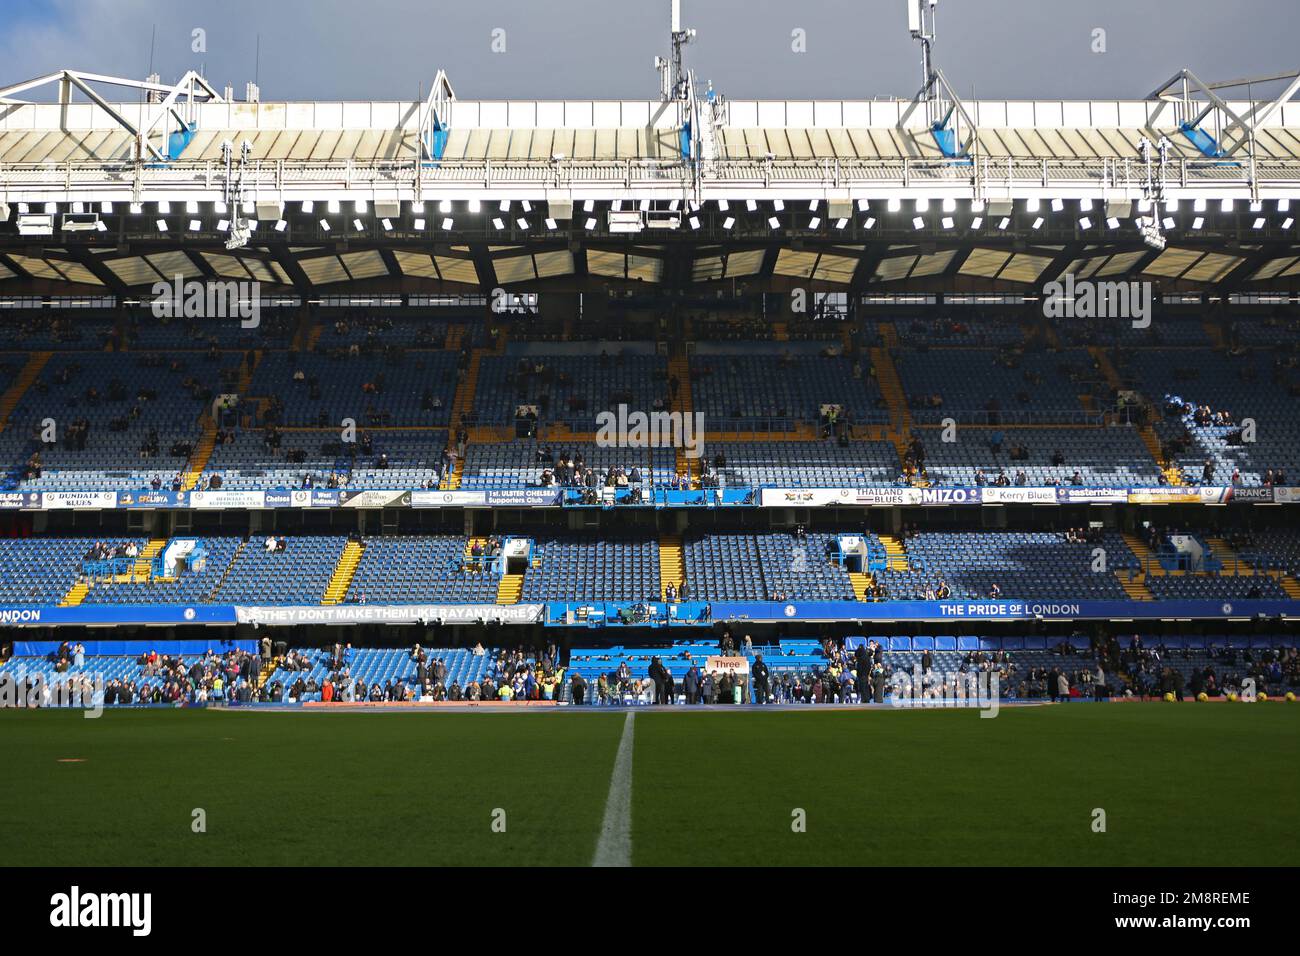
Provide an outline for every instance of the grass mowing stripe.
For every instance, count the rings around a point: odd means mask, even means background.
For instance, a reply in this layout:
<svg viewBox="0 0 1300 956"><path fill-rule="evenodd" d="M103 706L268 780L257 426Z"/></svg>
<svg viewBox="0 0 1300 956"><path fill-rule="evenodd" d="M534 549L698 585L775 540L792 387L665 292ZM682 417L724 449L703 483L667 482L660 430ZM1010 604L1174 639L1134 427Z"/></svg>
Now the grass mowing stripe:
<svg viewBox="0 0 1300 956"><path fill-rule="evenodd" d="M592 865L598 867L631 866L632 791L635 712L629 711L626 716L611 776L600 836Z"/></svg>

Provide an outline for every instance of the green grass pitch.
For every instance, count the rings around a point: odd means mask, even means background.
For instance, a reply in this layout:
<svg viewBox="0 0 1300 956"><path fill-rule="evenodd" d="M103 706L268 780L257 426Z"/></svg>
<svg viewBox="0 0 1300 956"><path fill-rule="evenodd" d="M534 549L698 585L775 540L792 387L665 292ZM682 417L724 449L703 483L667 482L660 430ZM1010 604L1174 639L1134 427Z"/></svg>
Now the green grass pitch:
<svg viewBox="0 0 1300 956"><path fill-rule="evenodd" d="M636 712L634 738L631 829L633 864L1160 865L1292 864L1300 836L1300 705L1166 703L1008 708L991 721L967 711ZM9 862L33 865L531 865L588 865L596 850L624 713L286 713L147 710L108 712L96 721L70 711L0 712L0 757L7 768L0 852ZM206 813L206 833L193 833L193 811ZM1105 833L1093 832L1094 808L1105 810ZM798 809L807 821L803 833L792 827Z"/></svg>

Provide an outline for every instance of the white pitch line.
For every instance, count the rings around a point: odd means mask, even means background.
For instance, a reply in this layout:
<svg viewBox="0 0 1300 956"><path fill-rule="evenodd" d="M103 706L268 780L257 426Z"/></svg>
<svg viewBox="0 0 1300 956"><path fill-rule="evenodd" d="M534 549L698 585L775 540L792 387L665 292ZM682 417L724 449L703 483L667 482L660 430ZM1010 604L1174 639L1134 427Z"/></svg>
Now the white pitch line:
<svg viewBox="0 0 1300 956"><path fill-rule="evenodd" d="M626 867L631 865L631 816L634 727L634 712L629 711L626 716L620 741L611 775L609 791L605 808L601 832L592 863L594 867Z"/></svg>

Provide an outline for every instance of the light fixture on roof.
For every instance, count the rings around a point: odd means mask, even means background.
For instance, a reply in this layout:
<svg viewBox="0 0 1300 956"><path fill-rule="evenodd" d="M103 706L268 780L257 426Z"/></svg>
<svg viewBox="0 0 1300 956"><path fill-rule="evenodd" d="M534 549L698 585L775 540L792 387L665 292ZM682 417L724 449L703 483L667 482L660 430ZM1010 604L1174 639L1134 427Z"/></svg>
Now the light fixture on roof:
<svg viewBox="0 0 1300 956"><path fill-rule="evenodd" d="M1205 212L1207 208L1207 200L1203 197L1197 197L1193 203L1193 210L1198 213Z"/></svg>
<svg viewBox="0 0 1300 956"><path fill-rule="evenodd" d="M926 198L920 198L915 201L915 210L918 214L927 212L929 207L929 200Z"/></svg>
<svg viewBox="0 0 1300 956"><path fill-rule="evenodd" d="M692 230L698 230L700 227L700 221L698 216L693 215L688 218L688 223Z"/></svg>
<svg viewBox="0 0 1300 956"><path fill-rule="evenodd" d="M1093 206L1093 200L1089 198L1085 198L1080 200L1079 201L1079 208L1081 212L1088 212L1092 210Z"/></svg>
<svg viewBox="0 0 1300 956"><path fill-rule="evenodd" d="M367 200L362 198L354 201L354 211L358 214L363 214L367 212L368 207Z"/></svg>
<svg viewBox="0 0 1300 956"><path fill-rule="evenodd" d="M282 219L276 222L274 226L275 231L280 232L284 232L287 227L287 221Z"/></svg>
<svg viewBox="0 0 1300 956"><path fill-rule="evenodd" d="M887 208L889 212L897 212L901 210L901 200L897 197L891 197L887 203Z"/></svg>
<svg viewBox="0 0 1300 956"><path fill-rule="evenodd" d="M477 198L471 198L468 202L468 212L477 214L476 213L480 212L481 206L481 201Z"/></svg>
<svg viewBox="0 0 1300 956"><path fill-rule="evenodd" d="M1257 200L1251 202L1249 208L1251 212L1261 212L1263 208L1263 202Z"/></svg>
<svg viewBox="0 0 1300 956"><path fill-rule="evenodd" d="M1031 227L1034 230L1039 230L1043 225L1045 220L1041 217L1037 217L1034 221Z"/></svg>
<svg viewBox="0 0 1300 956"><path fill-rule="evenodd" d="M752 212L757 209L757 202L753 199L747 199L746 202L746 207L748 211Z"/></svg>
<svg viewBox="0 0 1300 956"><path fill-rule="evenodd" d="M516 219L516 223L520 230L527 230L529 227L529 222L526 218L521 216Z"/></svg>
<svg viewBox="0 0 1300 956"><path fill-rule="evenodd" d="M820 217L814 215L809 222L809 228L814 230L819 228L821 221Z"/></svg>
<svg viewBox="0 0 1300 956"><path fill-rule="evenodd" d="M868 199L860 198L856 202L857 211L862 212L867 212L870 208L870 203Z"/></svg>
<svg viewBox="0 0 1300 956"><path fill-rule="evenodd" d="M1173 230L1176 226L1175 218L1166 216L1162 221L1163 227L1168 230Z"/></svg>
<svg viewBox="0 0 1300 956"><path fill-rule="evenodd" d="M611 204L611 210L617 212L622 211L622 199L614 199Z"/></svg>
<svg viewBox="0 0 1300 956"><path fill-rule="evenodd" d="M1178 210L1179 204L1179 200L1176 198L1165 199L1165 208L1167 212L1174 212Z"/></svg>
<svg viewBox="0 0 1300 956"><path fill-rule="evenodd" d="M1120 220L1113 216L1106 219L1107 228L1114 231L1120 227Z"/></svg>
<svg viewBox="0 0 1300 956"><path fill-rule="evenodd" d="M864 220L862 224L863 228L869 230L873 228L876 223L876 219L873 217L869 217Z"/></svg>
<svg viewBox="0 0 1300 956"><path fill-rule="evenodd" d="M185 204L185 212L192 215L198 213L198 203L193 200L187 200Z"/></svg>
<svg viewBox="0 0 1300 956"><path fill-rule="evenodd" d="M997 229L1005 231L1009 226L1011 221L1009 217L1003 217L997 225Z"/></svg>
<svg viewBox="0 0 1300 956"><path fill-rule="evenodd" d="M323 218L319 220L319 225L323 231L327 232L331 229L329 222Z"/></svg>
<svg viewBox="0 0 1300 956"><path fill-rule="evenodd" d="M1203 217L1198 216L1194 218L1192 225L1192 230L1200 230L1203 226L1205 221Z"/></svg>
<svg viewBox="0 0 1300 956"><path fill-rule="evenodd" d="M165 233L168 229L168 225L165 219L161 219L156 220L156 225L157 231Z"/></svg>
<svg viewBox="0 0 1300 956"><path fill-rule="evenodd" d="M441 228L446 231L452 230L454 225L454 220L450 217L446 217L441 222Z"/></svg>
<svg viewBox="0 0 1300 956"><path fill-rule="evenodd" d="M503 213L509 212L511 204L509 200L504 199L499 202L498 207L499 211Z"/></svg>
<svg viewBox="0 0 1300 956"><path fill-rule="evenodd" d="M1277 212L1289 212L1290 203L1290 199L1279 199L1277 202Z"/></svg>
<svg viewBox="0 0 1300 956"><path fill-rule="evenodd" d="M421 217L414 218L413 225L417 231L424 231L426 228L427 222L425 218Z"/></svg>
<svg viewBox="0 0 1300 956"><path fill-rule="evenodd" d="M1233 211L1234 201L1232 198L1224 198L1221 202L1221 211L1225 213L1229 213Z"/></svg>
<svg viewBox="0 0 1300 956"><path fill-rule="evenodd" d="M391 231L393 227L393 224L391 220L387 218L383 218L381 221L381 226L384 231Z"/></svg>
<svg viewBox="0 0 1300 956"><path fill-rule="evenodd" d="M353 222L354 230L359 232L364 230L364 226L362 222L359 218L354 218Z"/></svg>
<svg viewBox="0 0 1300 956"><path fill-rule="evenodd" d="M1151 199L1143 198L1137 202L1137 210L1142 213L1150 212L1152 205Z"/></svg>
<svg viewBox="0 0 1300 956"><path fill-rule="evenodd" d="M340 212L340 203L338 199L329 199L327 202L327 212L331 214L336 214Z"/></svg>
<svg viewBox="0 0 1300 956"><path fill-rule="evenodd" d="M129 204L129 214L136 215L142 214L143 208L143 204L139 202L133 202ZM20 212L22 208L22 204L20 204Z"/></svg>
<svg viewBox="0 0 1300 956"><path fill-rule="evenodd" d="M103 232L107 232L107 226L105 222L101 219L97 219L95 223L96 231Z"/></svg>
<svg viewBox="0 0 1300 956"><path fill-rule="evenodd" d="M639 211L644 212L648 212L651 208L651 204L649 199L642 199L639 203Z"/></svg>
<svg viewBox="0 0 1300 956"><path fill-rule="evenodd" d="M838 230L842 230L847 227L848 218L838 218L834 224L834 228Z"/></svg>
<svg viewBox="0 0 1300 956"><path fill-rule="evenodd" d="M725 230L730 230L734 226L735 222L734 217L728 216L723 221L722 225Z"/></svg>
<svg viewBox="0 0 1300 956"><path fill-rule="evenodd" d="M230 224L229 220L223 218L218 221L216 226L217 232L226 232L229 228Z"/></svg>
<svg viewBox="0 0 1300 956"><path fill-rule="evenodd" d="M946 216L941 219L941 226L945 229L953 229L955 224L953 217Z"/></svg>
<svg viewBox="0 0 1300 956"><path fill-rule="evenodd" d="M314 211L314 200L303 200L300 204L301 213L310 214ZM224 207L225 203L221 202L217 205Z"/></svg>
<svg viewBox="0 0 1300 956"><path fill-rule="evenodd" d="M1079 219L1078 223L1081 229L1087 230L1092 228L1092 221L1090 217L1084 216Z"/></svg>
<svg viewBox="0 0 1300 956"><path fill-rule="evenodd" d="M971 230L977 230L981 228L983 224L983 219L980 215L973 218L971 225Z"/></svg>
<svg viewBox="0 0 1300 956"><path fill-rule="evenodd" d="M197 232L201 230L201 222L197 219L191 219L188 223L188 231Z"/></svg>
<svg viewBox="0 0 1300 956"><path fill-rule="evenodd" d="M767 221L769 226L774 230L781 228L779 219L775 216L771 216Z"/></svg>
<svg viewBox="0 0 1300 956"><path fill-rule="evenodd" d="M588 217L585 221L584 228L589 231L597 229L598 222L597 218L593 217Z"/></svg>
<svg viewBox="0 0 1300 956"><path fill-rule="evenodd" d="M495 229L499 231L504 229L504 221L499 217L494 217L492 220L492 224Z"/></svg>
<svg viewBox="0 0 1300 956"><path fill-rule="evenodd" d="M670 202L669 206L669 210L675 212L679 210L680 204L680 200L675 198Z"/></svg>
<svg viewBox="0 0 1300 956"><path fill-rule="evenodd" d="M252 201L245 201L241 203L241 212L246 215L251 215L255 213L255 203Z"/></svg>
<svg viewBox="0 0 1300 956"><path fill-rule="evenodd" d="M1284 230L1289 230L1293 226L1294 222L1294 218L1288 217L1282 222L1281 227Z"/></svg>
<svg viewBox="0 0 1300 956"><path fill-rule="evenodd" d="M724 212L729 210L729 204L728 200L724 199L717 200L717 204L719 211L724 211Z"/></svg>
<svg viewBox="0 0 1300 956"><path fill-rule="evenodd" d="M521 201L521 207L523 212L527 213L532 211L531 201L525 199Z"/></svg>
<svg viewBox="0 0 1300 956"><path fill-rule="evenodd" d="M971 202L970 206L971 212L983 212L985 208L985 202L979 198Z"/></svg>
<svg viewBox="0 0 1300 956"><path fill-rule="evenodd" d="M71 213L75 215L81 215L85 211L83 202L78 201L71 204Z"/></svg>
<svg viewBox="0 0 1300 956"><path fill-rule="evenodd" d="M414 214L423 214L425 211L425 205L424 201L412 201L410 205L410 211Z"/></svg>
<svg viewBox="0 0 1300 956"><path fill-rule="evenodd" d="M558 228L558 223L553 217L547 217L544 222L548 231L556 231Z"/></svg>
<svg viewBox="0 0 1300 956"><path fill-rule="evenodd" d="M1259 217L1254 220L1253 227L1254 229L1259 230L1263 229L1266 223L1265 217Z"/></svg>
<svg viewBox="0 0 1300 956"><path fill-rule="evenodd" d="M438 211L443 214L452 213L452 200L443 198L438 202Z"/></svg>
<svg viewBox="0 0 1300 956"><path fill-rule="evenodd" d="M951 213L956 211L957 203L955 199L951 198L945 198L942 202L942 211L946 213Z"/></svg>
<svg viewBox="0 0 1300 956"><path fill-rule="evenodd" d="M594 209L595 205L594 200L590 199L586 199L583 204L583 211L587 213L591 213Z"/></svg>
<svg viewBox="0 0 1300 956"><path fill-rule="evenodd" d="M156 206L158 214L166 215L170 213L170 202L168 201L165 200L157 202Z"/></svg>
<svg viewBox="0 0 1300 956"><path fill-rule="evenodd" d="M1040 203L1038 198L1030 198L1025 201L1025 212L1036 213L1039 211Z"/></svg>
<svg viewBox="0 0 1300 956"><path fill-rule="evenodd" d="M808 208L810 212L817 212L818 210L820 201L816 199L810 201Z"/></svg>
<svg viewBox="0 0 1300 956"><path fill-rule="evenodd" d="M773 206L776 211L784 211L784 201L780 199L773 200Z"/></svg>
<svg viewBox="0 0 1300 956"><path fill-rule="evenodd" d="M102 201L100 204L100 212L106 214L111 214L113 211L113 203L110 201Z"/></svg>
<svg viewBox="0 0 1300 956"><path fill-rule="evenodd" d="M1063 211L1064 203L1062 199L1058 198L1054 198L1050 203L1052 211L1057 212Z"/></svg>

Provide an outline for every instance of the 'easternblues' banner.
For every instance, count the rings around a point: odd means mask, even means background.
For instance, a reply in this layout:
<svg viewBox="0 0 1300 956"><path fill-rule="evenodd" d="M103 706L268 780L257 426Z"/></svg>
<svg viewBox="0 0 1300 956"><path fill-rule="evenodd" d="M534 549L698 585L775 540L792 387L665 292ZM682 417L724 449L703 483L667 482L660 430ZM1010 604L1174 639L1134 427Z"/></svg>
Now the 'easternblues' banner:
<svg viewBox="0 0 1300 956"><path fill-rule="evenodd" d="M1184 600L1174 601L994 601L990 600L917 602L896 601L882 602L831 601L823 602L715 602L711 604L712 618L717 621L786 621L1005 620L1146 619L1184 618L1211 619L1246 618L1257 616L1300 616L1300 601L1244 600L1230 601Z"/></svg>

